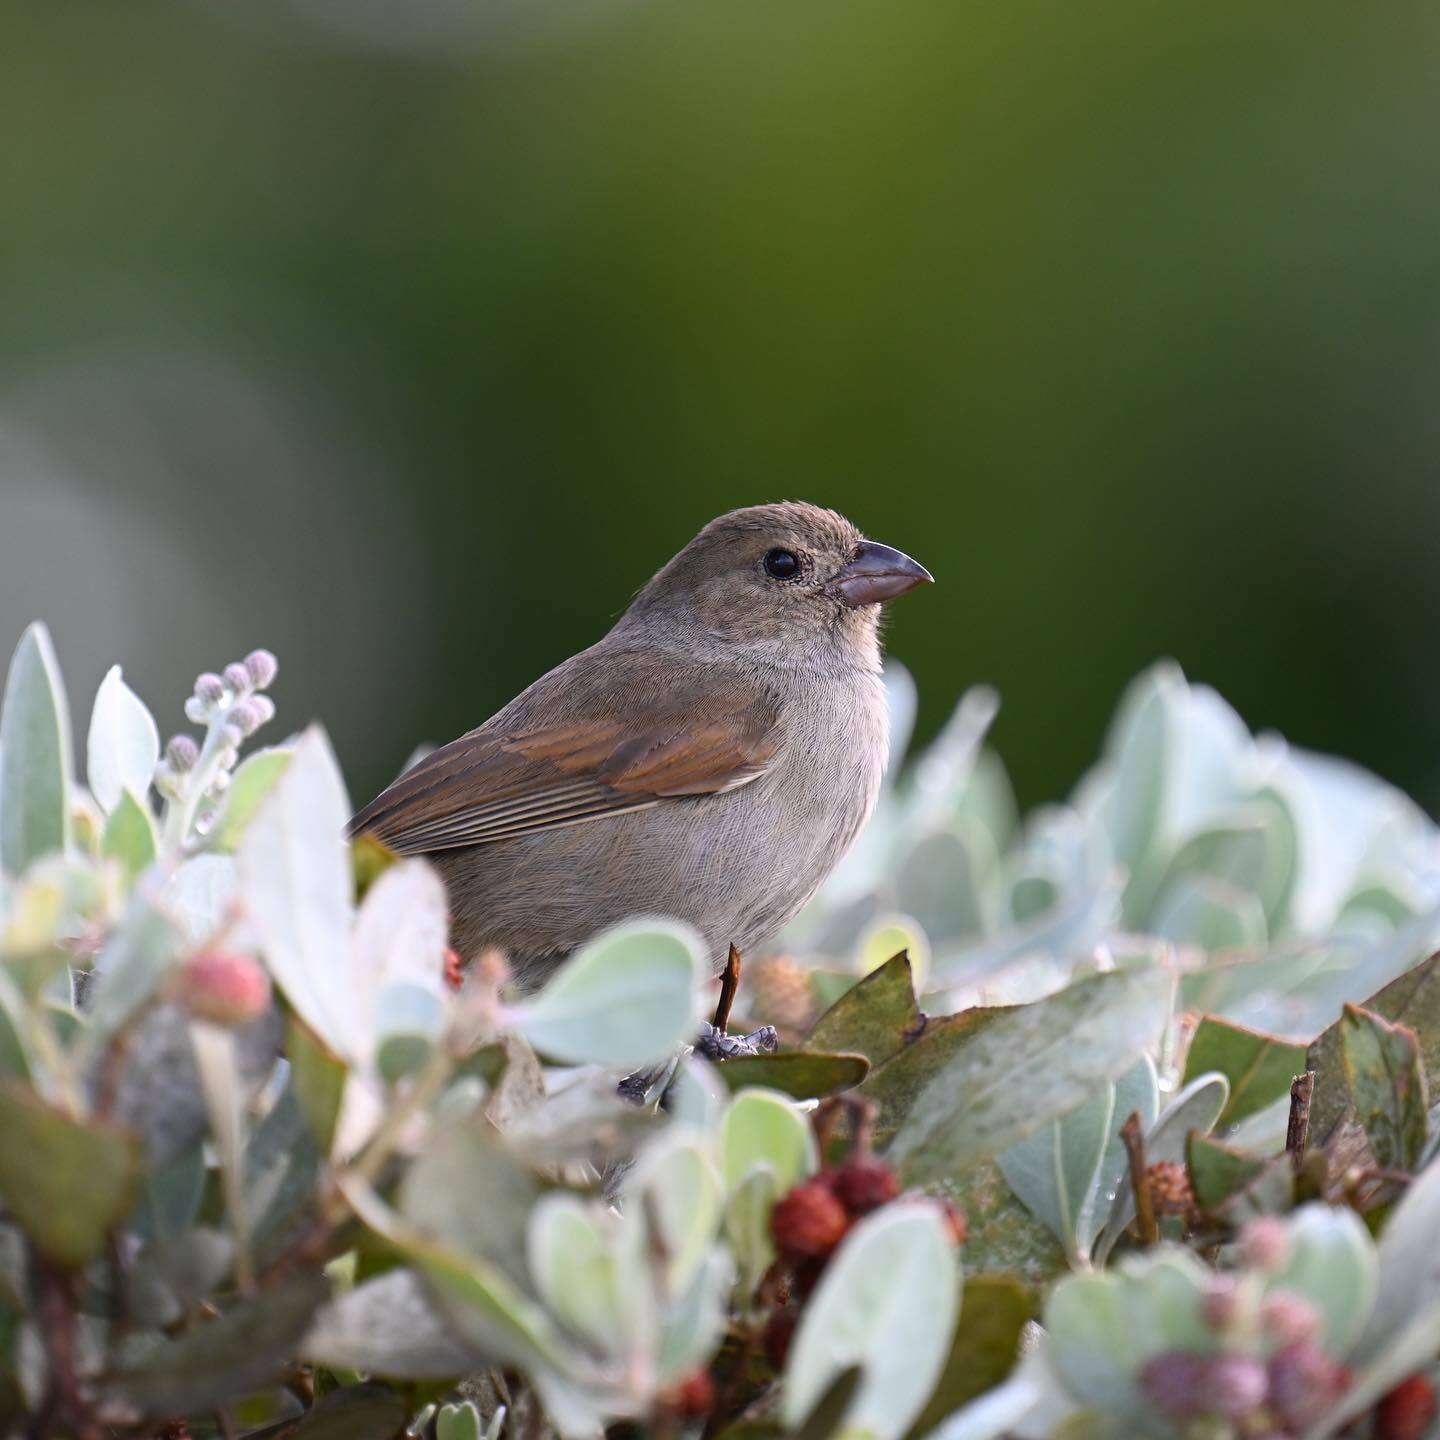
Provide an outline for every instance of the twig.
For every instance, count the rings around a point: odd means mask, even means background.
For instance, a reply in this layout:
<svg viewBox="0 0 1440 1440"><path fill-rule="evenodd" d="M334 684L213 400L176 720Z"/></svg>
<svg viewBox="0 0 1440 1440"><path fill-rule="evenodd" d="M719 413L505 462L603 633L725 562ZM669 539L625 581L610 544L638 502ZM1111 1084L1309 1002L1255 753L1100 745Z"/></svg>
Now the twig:
<svg viewBox="0 0 1440 1440"><path fill-rule="evenodd" d="M1139 1111L1132 1111L1122 1127L1120 1134L1129 1158L1130 1178L1136 1206L1136 1220L1139 1238L1142 1244L1149 1245L1158 1242L1159 1233L1146 1158L1144 1138Z"/></svg>
<svg viewBox="0 0 1440 1440"><path fill-rule="evenodd" d="M727 1029L732 1008L739 987L741 968L741 959L737 948L731 943L726 964L720 978L720 992L712 1024L723 1034Z"/></svg>
<svg viewBox="0 0 1440 1440"><path fill-rule="evenodd" d="M1292 1165L1296 1172L1302 1168L1307 1147L1310 1113L1316 1075L1315 1071L1308 1071L1293 1080L1290 1091L1290 1106L1285 1149L1291 1157Z"/></svg>

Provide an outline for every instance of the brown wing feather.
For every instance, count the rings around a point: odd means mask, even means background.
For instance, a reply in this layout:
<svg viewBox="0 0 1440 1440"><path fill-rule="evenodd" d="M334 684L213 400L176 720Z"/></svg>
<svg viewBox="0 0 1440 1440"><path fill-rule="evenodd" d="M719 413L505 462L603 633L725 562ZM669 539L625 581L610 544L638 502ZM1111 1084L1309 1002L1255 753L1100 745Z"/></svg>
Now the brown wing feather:
<svg viewBox="0 0 1440 1440"><path fill-rule="evenodd" d="M423 759L353 819L351 833L371 832L399 853L419 853L485 844L646 808L672 799L723 792L760 776L778 748L777 705L750 685L716 686L713 675L698 694L695 687L659 684L642 657L627 665L601 667L605 686L596 686L589 652L548 675L489 723ZM617 704L616 680L643 683L650 693L633 692ZM536 725L537 712L554 719Z"/></svg>

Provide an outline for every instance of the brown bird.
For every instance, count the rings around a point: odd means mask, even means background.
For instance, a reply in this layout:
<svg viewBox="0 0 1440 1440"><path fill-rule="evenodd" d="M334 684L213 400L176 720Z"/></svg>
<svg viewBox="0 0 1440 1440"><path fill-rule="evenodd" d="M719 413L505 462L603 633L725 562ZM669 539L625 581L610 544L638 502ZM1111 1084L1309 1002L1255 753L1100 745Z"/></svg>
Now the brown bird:
<svg viewBox="0 0 1440 1440"><path fill-rule="evenodd" d="M453 944L464 960L493 945L506 953L520 982L533 986L597 930L633 915L652 914L682 918L701 932L718 971L732 942L742 954L770 941L827 877L873 810L887 749L887 710L880 677L879 604L933 578L922 566L897 550L866 540L848 520L832 511L793 501L738 510L714 520L650 580L605 638L545 674L484 724L418 762L353 819L351 833L369 832L401 854L424 854L436 864L449 888Z"/></svg>

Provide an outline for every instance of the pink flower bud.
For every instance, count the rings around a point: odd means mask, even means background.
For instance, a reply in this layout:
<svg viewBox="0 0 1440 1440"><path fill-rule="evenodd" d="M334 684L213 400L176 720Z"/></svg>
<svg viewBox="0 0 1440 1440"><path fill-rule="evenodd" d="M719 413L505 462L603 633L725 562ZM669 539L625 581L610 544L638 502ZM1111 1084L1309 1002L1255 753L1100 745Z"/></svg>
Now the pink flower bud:
<svg viewBox="0 0 1440 1440"><path fill-rule="evenodd" d="M234 694L247 694L253 686L249 671L243 663L233 662L224 667L223 680L226 687Z"/></svg>
<svg viewBox="0 0 1440 1440"><path fill-rule="evenodd" d="M1186 1351L1166 1351L1151 1357L1142 1368L1139 1378L1140 1390L1156 1408L1167 1416L1183 1418L1200 1413L1209 1408L1209 1399L1206 1393L1207 1362L1204 1358Z"/></svg>
<svg viewBox="0 0 1440 1440"><path fill-rule="evenodd" d="M1205 1410L1231 1420L1239 1420L1250 1416L1265 1403L1269 1382L1265 1365L1254 1357L1238 1354L1222 1354L1208 1359L1204 1386L1207 1395Z"/></svg>
<svg viewBox="0 0 1440 1440"><path fill-rule="evenodd" d="M274 718L276 711L275 703L267 695L258 694L251 696L247 704L258 718L257 723L257 728L266 724Z"/></svg>
<svg viewBox="0 0 1440 1440"><path fill-rule="evenodd" d="M171 738L167 744L165 753L167 761L175 772L184 772L192 768L198 759L199 747L193 738L184 734L177 734Z"/></svg>
<svg viewBox="0 0 1440 1440"><path fill-rule="evenodd" d="M253 699L247 699L232 706L228 717L229 725L233 726L244 736L248 737L256 731L262 722L260 714Z"/></svg>
<svg viewBox="0 0 1440 1440"><path fill-rule="evenodd" d="M1239 1240L1241 1253L1247 1265L1260 1270L1274 1271L1283 1267L1290 1254L1290 1243L1288 1229L1284 1221L1276 1216L1263 1216L1250 1221L1242 1231Z"/></svg>
<svg viewBox="0 0 1440 1440"><path fill-rule="evenodd" d="M268 689L273 682L278 671L278 663L273 653L264 649L256 649L246 656L243 663L249 675L252 685L259 690Z"/></svg>
<svg viewBox="0 0 1440 1440"><path fill-rule="evenodd" d="M1278 1290L1266 1296L1260 1307L1260 1321L1265 1334L1282 1347L1300 1342L1316 1340L1320 1328L1320 1317L1308 1300L1292 1291Z"/></svg>
<svg viewBox="0 0 1440 1440"><path fill-rule="evenodd" d="M1232 1276L1218 1275L1211 1280L1201 1302L1202 1316L1207 1327L1218 1333L1231 1330L1239 1319L1242 1306L1238 1287Z"/></svg>
<svg viewBox="0 0 1440 1440"><path fill-rule="evenodd" d="M236 723L232 720L227 720L221 731L221 743L226 751L237 751L245 737L245 732L240 724ZM236 756L232 755L227 759L222 755L222 763L233 766Z"/></svg>
<svg viewBox="0 0 1440 1440"><path fill-rule="evenodd" d="M1305 1429L1326 1412L1350 1383L1350 1373L1312 1342L1299 1342L1277 1351L1269 1361L1270 1404L1286 1425L1296 1430Z"/></svg>
<svg viewBox="0 0 1440 1440"><path fill-rule="evenodd" d="M254 957L242 953L207 949L189 957L181 968L177 987L179 1000L192 1015L221 1025L236 1026L250 1023L265 1013L271 1001L271 983L266 971Z"/></svg>
<svg viewBox="0 0 1440 1440"><path fill-rule="evenodd" d="M211 672L204 672L196 678L193 694L202 704L210 706L220 702L224 694L224 683L221 677Z"/></svg>

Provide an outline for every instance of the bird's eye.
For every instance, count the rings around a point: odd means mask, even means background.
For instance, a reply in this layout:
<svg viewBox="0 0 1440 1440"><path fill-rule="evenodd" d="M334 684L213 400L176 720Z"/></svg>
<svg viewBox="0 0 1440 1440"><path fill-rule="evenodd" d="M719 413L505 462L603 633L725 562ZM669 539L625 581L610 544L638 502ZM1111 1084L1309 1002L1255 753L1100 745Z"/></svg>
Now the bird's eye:
<svg viewBox="0 0 1440 1440"><path fill-rule="evenodd" d="M766 573L777 580L791 580L799 573L800 567L799 559L791 550L776 548L766 552L763 563Z"/></svg>

